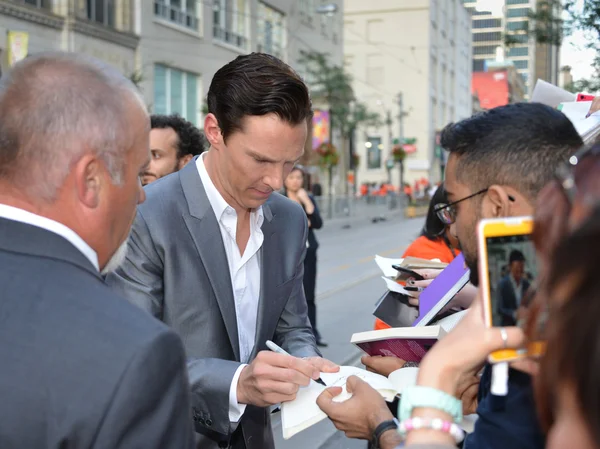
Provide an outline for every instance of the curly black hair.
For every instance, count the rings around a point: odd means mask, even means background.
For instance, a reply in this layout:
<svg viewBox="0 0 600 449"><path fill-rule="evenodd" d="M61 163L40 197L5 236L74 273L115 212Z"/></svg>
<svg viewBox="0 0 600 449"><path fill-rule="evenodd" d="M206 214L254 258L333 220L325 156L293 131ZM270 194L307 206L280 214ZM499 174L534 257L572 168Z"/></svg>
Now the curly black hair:
<svg viewBox="0 0 600 449"><path fill-rule="evenodd" d="M151 129L161 129L172 128L177 134L179 139L177 147L178 152L177 157L181 158L189 154L195 156L201 153L205 150L205 141L203 133L194 125L177 114L169 115L151 115Z"/></svg>

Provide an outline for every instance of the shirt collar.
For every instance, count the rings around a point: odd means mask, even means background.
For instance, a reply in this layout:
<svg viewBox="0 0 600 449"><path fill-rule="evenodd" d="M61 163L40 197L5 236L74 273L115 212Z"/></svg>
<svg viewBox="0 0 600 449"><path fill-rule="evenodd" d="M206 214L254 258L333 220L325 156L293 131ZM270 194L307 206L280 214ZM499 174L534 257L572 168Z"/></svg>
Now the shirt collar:
<svg viewBox="0 0 600 449"><path fill-rule="evenodd" d="M54 233L64 238L79 250L99 272L99 264L97 254L78 234L63 224L51 219L30 212L16 207L0 204L0 217L38 227Z"/></svg>
<svg viewBox="0 0 600 449"><path fill-rule="evenodd" d="M197 169L209 201L217 219L219 221L226 212L230 215L236 215L234 208L227 203L215 186L208 173L205 166L204 158L208 152L205 152L200 154L196 161ZM259 228L262 226L264 218L263 208L261 206L251 212L251 221Z"/></svg>

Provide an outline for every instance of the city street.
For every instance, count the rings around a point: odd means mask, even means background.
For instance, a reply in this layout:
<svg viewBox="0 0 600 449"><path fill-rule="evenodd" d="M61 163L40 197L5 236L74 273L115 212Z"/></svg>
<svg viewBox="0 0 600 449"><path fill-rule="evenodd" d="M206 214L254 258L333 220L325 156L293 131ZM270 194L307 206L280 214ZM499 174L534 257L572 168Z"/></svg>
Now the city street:
<svg viewBox="0 0 600 449"><path fill-rule="evenodd" d="M343 365L358 365L361 353L349 343L351 335L355 332L372 330L374 319L371 315L375 301L381 296L385 287L373 258L375 254L390 257L400 257L405 248L417 237L423 222L423 218L409 220L396 216L382 222L372 223L365 220L345 230L340 223L332 223L316 233L320 243L317 287L318 327L324 338L330 345L323 350L324 357ZM298 434L287 441L283 440L279 413L272 416L277 449L359 449L365 449L367 445L366 441L348 440L342 433L338 432L328 420L320 423Z"/></svg>

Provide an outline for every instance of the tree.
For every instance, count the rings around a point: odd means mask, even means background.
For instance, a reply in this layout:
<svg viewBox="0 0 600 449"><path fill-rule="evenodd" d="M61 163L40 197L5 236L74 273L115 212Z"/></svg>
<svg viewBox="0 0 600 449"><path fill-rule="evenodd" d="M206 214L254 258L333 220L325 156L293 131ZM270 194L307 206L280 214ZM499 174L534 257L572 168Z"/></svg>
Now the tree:
<svg viewBox="0 0 600 449"><path fill-rule="evenodd" d="M304 67L308 76L306 81L311 90L312 97L328 104L329 108L332 129L338 130L341 136L340 152L339 153L346 194L348 194L348 184L345 177L350 165L354 152L349 146L351 136L355 129L362 125L370 126L377 125L381 122L379 114L370 112L365 104L356 99L352 86L352 78L342 67L331 64L327 54L313 51L302 51L299 64Z"/></svg>
<svg viewBox="0 0 600 449"><path fill-rule="evenodd" d="M575 0L539 0L537 10L529 14L530 22L527 34L539 44L561 45L565 36L571 35L576 30L584 33L586 37L586 47L595 51L596 55L591 64L595 71L593 79L576 81L570 86L566 86L569 90L579 92L583 91L594 92L600 91L600 0L586 0L582 2ZM562 10L566 13L564 19Z"/></svg>

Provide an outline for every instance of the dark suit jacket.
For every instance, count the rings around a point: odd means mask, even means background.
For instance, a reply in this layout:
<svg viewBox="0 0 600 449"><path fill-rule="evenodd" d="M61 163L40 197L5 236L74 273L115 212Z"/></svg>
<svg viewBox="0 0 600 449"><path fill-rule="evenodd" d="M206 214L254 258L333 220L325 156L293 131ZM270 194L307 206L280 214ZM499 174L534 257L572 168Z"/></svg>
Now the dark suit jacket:
<svg viewBox="0 0 600 449"><path fill-rule="evenodd" d="M193 448L193 439L183 347L177 335L157 321L144 314L111 291L86 257L63 237L38 227L0 218L0 449L31 449L86 448L108 449Z"/></svg>
<svg viewBox="0 0 600 449"><path fill-rule="evenodd" d="M505 276L498 284L496 295L497 295L497 312L500 316L502 321L501 326L514 326L516 323L513 313L518 309L518 306L515 292L509 276ZM530 283L526 280L522 278L523 290L523 295L521 299L523 301L526 293L530 286Z"/></svg>
<svg viewBox="0 0 600 449"><path fill-rule="evenodd" d="M262 408L248 406L240 422L244 439L233 433L229 418L229 392L233 377L240 364L239 341L234 298L226 253L218 223L193 160L180 171L159 180L146 187L147 200L139 206L133 227L126 262L107 280L113 288L128 299L175 329L183 339L187 355L196 430L204 436L199 439L199 448L208 449L231 445L253 449L268 449L274 446L268 411ZM307 314L307 305L302 284L307 234L306 215L298 204L274 192L263 206L264 220L262 227L264 239L260 252L261 278L255 343L251 359L261 350L266 350L266 340L270 339L292 354L301 357L319 355Z"/></svg>

